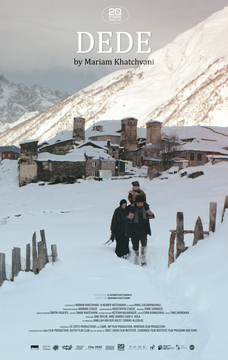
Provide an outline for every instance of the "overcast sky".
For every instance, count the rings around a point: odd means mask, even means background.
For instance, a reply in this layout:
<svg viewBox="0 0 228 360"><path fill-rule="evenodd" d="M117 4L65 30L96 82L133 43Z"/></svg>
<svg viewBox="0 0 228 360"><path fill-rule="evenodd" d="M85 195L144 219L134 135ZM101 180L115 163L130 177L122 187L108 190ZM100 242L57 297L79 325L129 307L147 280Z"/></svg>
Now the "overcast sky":
<svg viewBox="0 0 228 360"><path fill-rule="evenodd" d="M228 5L227 0L141 0L135 1L127 0L1 0L0 23L0 73L13 82L21 82L29 86L36 84L49 87L53 90L67 91L71 95L109 73L121 68L117 66L95 66L83 64L79 67L74 64L74 58L83 60L87 58L96 59L108 59L112 60L117 57L132 59L136 58L147 59L148 54L136 54L137 41L136 32L152 32L152 37L148 40L153 52L163 47L174 39L178 35L196 25L217 11L221 10ZM121 55L115 54L116 40L116 32L128 32L134 40L134 47L129 53ZM78 54L78 41L77 32L88 32L93 35L95 42L94 51L87 54ZM110 44L113 48L113 54L97 54L97 32L112 32L113 36L110 40ZM104 20L107 12L103 12L104 9L112 7L114 3L122 9L123 20L125 20L125 14L129 15L128 19L121 23L110 23ZM128 37L123 37L122 49L127 49Z"/></svg>

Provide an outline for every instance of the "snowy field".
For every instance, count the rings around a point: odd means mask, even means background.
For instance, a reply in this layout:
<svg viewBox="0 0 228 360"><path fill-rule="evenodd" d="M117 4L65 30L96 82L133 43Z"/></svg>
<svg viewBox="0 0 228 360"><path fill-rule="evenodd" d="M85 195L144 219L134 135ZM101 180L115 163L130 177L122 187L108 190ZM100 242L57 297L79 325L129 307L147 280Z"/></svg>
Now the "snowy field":
<svg viewBox="0 0 228 360"><path fill-rule="evenodd" d="M186 169L190 172L202 170L205 175L192 180L179 174L166 174L164 181L158 178L151 181L145 178L137 178L155 215L155 219L150 221L153 235L148 238L147 268L133 265L132 255L126 260L117 258L114 252L114 244L102 245L110 238L110 223L113 212L122 198L127 198L132 179L97 181L88 180L69 185L64 184L40 186L34 183L19 189L17 175L17 161L4 161L0 166L0 252L6 254L7 274L10 275L11 253L13 247L20 247L25 260L25 245L32 242L32 235L36 230L38 242L40 230L44 228L49 252L52 244L57 244L59 261L53 265L49 263L38 275L21 271L14 282L5 281L0 289L0 355L3 360L21 359L26 360L45 359L139 359L224 360L228 358L227 338L228 302L227 280L228 276L228 213L221 224L221 218L225 197L228 193L228 163ZM192 247L193 234L185 236L185 242L189 249L184 253L168 268L169 230L176 228L176 211L184 212L184 227L188 230L193 229L198 216L202 219L204 230L209 230L209 202L218 202L216 232ZM134 310L134 304L136 311L133 315L118 317L118 308ZM95 317L93 309L101 311L103 306L103 316ZM151 314L153 306L161 309L161 313ZM116 308L114 317L104 315Z"/></svg>

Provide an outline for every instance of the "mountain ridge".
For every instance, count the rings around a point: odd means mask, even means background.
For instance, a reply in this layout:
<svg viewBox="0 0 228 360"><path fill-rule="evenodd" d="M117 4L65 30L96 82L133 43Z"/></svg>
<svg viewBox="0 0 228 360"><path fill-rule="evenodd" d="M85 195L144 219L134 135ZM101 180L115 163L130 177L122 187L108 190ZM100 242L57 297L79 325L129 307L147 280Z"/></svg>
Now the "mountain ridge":
<svg viewBox="0 0 228 360"><path fill-rule="evenodd" d="M147 121L154 119L161 121L165 126L190 126L194 125L219 126L227 126L228 112L228 50L226 45L228 40L228 6L214 14L199 24L176 37L171 43L151 54L148 59L154 59L154 65L142 65L136 68L115 71L66 99L61 101L44 112L0 135L0 142L5 144L9 141L13 143L32 138L37 138L40 142L52 137L59 131L72 129L74 116L83 116L86 120L86 128L98 120L117 119L132 116L138 119L138 126L144 127Z"/></svg>
<svg viewBox="0 0 228 360"><path fill-rule="evenodd" d="M3 128L8 126L18 120L22 116L27 113L31 113L35 111L41 113L53 105L69 96L67 92L52 91L49 87L45 87L37 84L35 84L29 87L21 83L17 84L6 79L3 73L0 77L0 122Z"/></svg>

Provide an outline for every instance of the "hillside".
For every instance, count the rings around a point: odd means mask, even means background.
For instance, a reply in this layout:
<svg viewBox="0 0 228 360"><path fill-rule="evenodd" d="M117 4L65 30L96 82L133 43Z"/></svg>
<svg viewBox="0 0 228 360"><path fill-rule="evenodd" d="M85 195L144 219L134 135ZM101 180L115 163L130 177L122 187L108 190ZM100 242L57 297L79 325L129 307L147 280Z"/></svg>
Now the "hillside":
<svg viewBox="0 0 228 360"><path fill-rule="evenodd" d="M193 28L180 35L172 42L149 56L149 60L153 60L154 65L146 64L134 69L120 70L109 75L62 101L44 112L0 135L0 144L16 144L20 141L32 138L37 138L42 141L52 137L60 130L71 129L73 116L85 116L87 127L96 121L106 119L121 119L125 117L132 116L139 119L139 126L143 127L148 120L155 119L161 121L167 126L178 126L203 125L226 126L228 114L228 85L227 81L228 59L228 50L226 45L228 40L228 6L221 11L217 12Z"/></svg>

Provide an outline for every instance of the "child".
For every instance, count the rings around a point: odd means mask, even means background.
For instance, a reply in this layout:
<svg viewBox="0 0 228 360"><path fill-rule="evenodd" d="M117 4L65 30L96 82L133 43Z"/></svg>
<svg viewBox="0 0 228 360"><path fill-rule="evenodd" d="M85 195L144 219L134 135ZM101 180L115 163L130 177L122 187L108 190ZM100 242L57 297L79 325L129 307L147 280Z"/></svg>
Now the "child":
<svg viewBox="0 0 228 360"><path fill-rule="evenodd" d="M136 196L140 195L141 196L143 197L144 201L144 207L146 211L146 212L149 216L153 216L153 214L151 210L150 211L149 206L146 201L146 195L144 191L140 189L140 185L138 181L133 181L132 183L132 187L133 187L131 191L129 191L128 198L129 202L131 203L131 207L129 215L129 218L132 219L134 218L134 209Z"/></svg>

